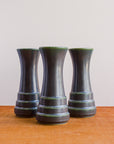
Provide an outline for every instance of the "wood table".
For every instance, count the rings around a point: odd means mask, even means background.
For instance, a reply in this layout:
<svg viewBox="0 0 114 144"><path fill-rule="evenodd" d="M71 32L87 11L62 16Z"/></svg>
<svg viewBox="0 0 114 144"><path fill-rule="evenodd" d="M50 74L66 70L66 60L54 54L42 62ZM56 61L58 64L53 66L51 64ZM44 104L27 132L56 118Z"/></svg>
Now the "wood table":
<svg viewBox="0 0 114 144"><path fill-rule="evenodd" d="M97 107L97 112L96 116L88 118L70 118L69 122L67 124L59 125L44 125L38 124L35 118L19 118L15 116L14 111L14 107L12 106L0 106L0 144L114 144L114 107Z"/></svg>

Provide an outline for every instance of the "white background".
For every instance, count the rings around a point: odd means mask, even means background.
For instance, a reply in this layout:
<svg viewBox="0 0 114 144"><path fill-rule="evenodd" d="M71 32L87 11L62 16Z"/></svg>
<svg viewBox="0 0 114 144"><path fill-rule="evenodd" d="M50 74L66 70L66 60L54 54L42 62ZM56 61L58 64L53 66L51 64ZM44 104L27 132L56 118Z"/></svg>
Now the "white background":
<svg viewBox="0 0 114 144"><path fill-rule="evenodd" d="M16 50L18 48L37 48L40 46L59 46L78 47L83 47L94 48L94 50L91 61L91 83L94 96L97 106L109 106L114 105L114 0L0 0L0 105L14 105L17 98L17 93L19 89L20 73L20 68L19 59ZM65 92L68 98L70 91L71 87L72 75L72 65L69 53L67 53L64 66L64 76ZM41 89L42 81L42 74L43 70L41 58L40 56L38 71L39 71L39 84Z"/></svg>

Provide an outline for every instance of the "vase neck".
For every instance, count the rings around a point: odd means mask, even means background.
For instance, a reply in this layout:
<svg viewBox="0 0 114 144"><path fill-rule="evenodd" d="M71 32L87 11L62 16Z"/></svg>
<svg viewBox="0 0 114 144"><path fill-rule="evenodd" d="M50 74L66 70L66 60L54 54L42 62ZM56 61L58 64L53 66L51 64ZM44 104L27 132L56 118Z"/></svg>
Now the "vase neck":
<svg viewBox="0 0 114 144"><path fill-rule="evenodd" d="M30 92L28 93L34 92L38 92L39 90L37 76L37 69L39 54L39 50L23 49L18 49L17 52L18 50L19 60L20 58L21 71L20 86L20 87L19 91L22 92Z"/></svg>
<svg viewBox="0 0 114 144"><path fill-rule="evenodd" d="M72 90L70 91L75 92L91 92L90 76L89 73L90 60L92 52L92 50L77 50L79 49L75 50L77 49L72 50L74 49L70 50L70 54L72 59L73 67L73 75Z"/></svg>
<svg viewBox="0 0 114 144"><path fill-rule="evenodd" d="M44 48L40 49L41 55L42 55L44 70L43 84L42 89L41 95L44 96L65 96L63 81L63 66L64 60L67 50L63 49L42 49Z"/></svg>

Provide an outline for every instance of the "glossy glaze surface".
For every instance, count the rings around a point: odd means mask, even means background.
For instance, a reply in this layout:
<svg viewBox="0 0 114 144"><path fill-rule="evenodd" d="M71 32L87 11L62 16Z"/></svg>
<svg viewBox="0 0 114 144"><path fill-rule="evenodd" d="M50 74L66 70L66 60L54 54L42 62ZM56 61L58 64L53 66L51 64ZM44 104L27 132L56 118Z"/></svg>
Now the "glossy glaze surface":
<svg viewBox="0 0 114 144"><path fill-rule="evenodd" d="M67 101L64 90L63 77L63 68L64 60L67 50L67 48L51 47L41 47L40 50L42 57L44 69L43 79L43 83L42 88L41 95L39 103L38 111L36 117L39 122L48 123L60 123L67 122L69 118L69 115L67 105Z"/></svg>
<svg viewBox="0 0 114 144"><path fill-rule="evenodd" d="M90 49L79 48L75 49L69 49L72 60L73 68L73 73L72 86L70 95L69 106L69 111L71 116L78 117L82 117L91 116L95 114L96 113L96 109L94 100L93 99L93 95L90 82L90 76L89 72L90 62L91 56L93 49Z"/></svg>
<svg viewBox="0 0 114 144"><path fill-rule="evenodd" d="M39 54L39 50L35 49L17 49L17 51L19 56L21 69L20 86L18 94L18 97L16 102L15 113L17 116L28 117L35 116L37 109L38 102L39 102L38 98L40 93L39 92L38 80L37 75L37 70Z"/></svg>

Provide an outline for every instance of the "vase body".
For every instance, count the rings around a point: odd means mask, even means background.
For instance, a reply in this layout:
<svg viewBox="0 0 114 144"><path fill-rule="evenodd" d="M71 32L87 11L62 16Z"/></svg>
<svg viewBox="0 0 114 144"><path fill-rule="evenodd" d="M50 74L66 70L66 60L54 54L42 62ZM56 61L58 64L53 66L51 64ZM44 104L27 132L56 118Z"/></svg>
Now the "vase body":
<svg viewBox="0 0 114 144"><path fill-rule="evenodd" d="M95 101L94 103L93 95L90 82L90 73L89 75L90 60L93 49L69 49L72 60L73 66L73 75L72 86L71 90L70 97L68 104L69 108L70 116L77 117L86 117L93 116L96 112Z"/></svg>
<svg viewBox="0 0 114 144"><path fill-rule="evenodd" d="M35 116L36 112L37 112L38 98L40 94L39 91L38 81L37 74L37 69L39 54L39 50L35 49L17 49L18 54L19 56L21 68L20 89L19 87L18 97L16 103L15 110L14 108L15 113L17 116L26 117L30 117Z"/></svg>
<svg viewBox="0 0 114 144"><path fill-rule="evenodd" d="M64 60L67 50L67 48L49 47L44 47L39 49L42 57L44 69L43 79L43 83L42 88L41 95L38 107L38 111L36 115L36 119L41 123L51 123L49 124L63 123L67 122L69 120L69 116L67 104L67 100L65 95L63 81L63 66Z"/></svg>

